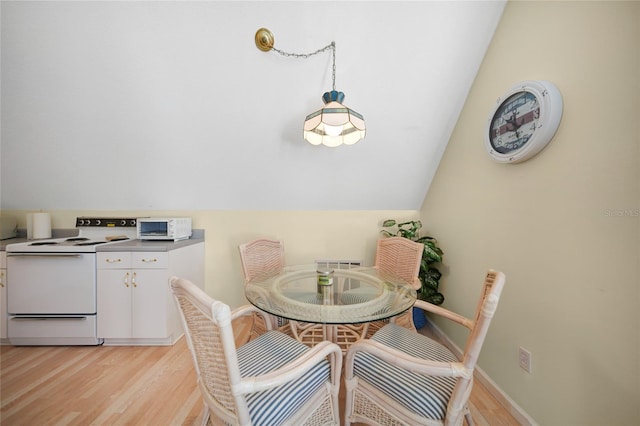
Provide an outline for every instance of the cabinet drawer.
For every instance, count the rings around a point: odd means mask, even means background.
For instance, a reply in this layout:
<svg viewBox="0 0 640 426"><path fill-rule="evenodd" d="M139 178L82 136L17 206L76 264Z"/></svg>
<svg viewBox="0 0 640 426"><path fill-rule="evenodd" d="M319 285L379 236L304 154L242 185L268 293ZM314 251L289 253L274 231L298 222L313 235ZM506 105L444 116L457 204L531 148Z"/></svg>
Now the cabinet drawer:
<svg viewBox="0 0 640 426"><path fill-rule="evenodd" d="M98 252L97 255L97 269L117 269L130 268L132 263L131 260L131 252Z"/></svg>
<svg viewBox="0 0 640 426"><path fill-rule="evenodd" d="M131 263L133 268L140 269L163 269L168 268L169 261L168 260L168 252L132 252L132 261Z"/></svg>
<svg viewBox="0 0 640 426"><path fill-rule="evenodd" d="M96 337L96 315L88 315L84 316L76 316L26 317L13 316L8 318L8 335L10 342L14 345L94 345L101 343Z"/></svg>

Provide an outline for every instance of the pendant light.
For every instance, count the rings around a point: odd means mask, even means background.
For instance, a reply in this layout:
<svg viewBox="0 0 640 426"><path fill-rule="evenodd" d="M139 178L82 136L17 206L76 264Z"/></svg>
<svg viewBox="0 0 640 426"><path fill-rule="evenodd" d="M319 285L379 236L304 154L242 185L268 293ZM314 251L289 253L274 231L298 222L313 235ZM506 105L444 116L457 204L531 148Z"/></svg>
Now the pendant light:
<svg viewBox="0 0 640 426"><path fill-rule="evenodd" d="M323 94L322 98L325 105L319 110L307 115L303 127L303 136L311 145L324 145L330 147L336 147L342 145L353 145L365 137L366 129L363 116L357 112L347 107L343 103L345 96L343 92L336 91L335 86L336 67L335 62L335 41L323 48L308 54L287 53L275 48L273 35L268 29L262 28L256 32L255 41L258 48L264 52L273 50L284 56L300 58L307 58L328 50L332 50L332 90Z"/></svg>

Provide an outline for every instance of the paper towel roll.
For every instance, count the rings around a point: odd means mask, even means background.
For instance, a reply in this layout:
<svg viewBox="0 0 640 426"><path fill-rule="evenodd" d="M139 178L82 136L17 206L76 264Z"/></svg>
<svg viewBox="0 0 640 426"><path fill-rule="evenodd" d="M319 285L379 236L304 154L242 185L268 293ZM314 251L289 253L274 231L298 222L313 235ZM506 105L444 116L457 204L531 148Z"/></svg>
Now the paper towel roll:
<svg viewBox="0 0 640 426"><path fill-rule="evenodd" d="M27 229L27 239L32 240L33 238L33 213L27 213L26 215Z"/></svg>
<svg viewBox="0 0 640 426"><path fill-rule="evenodd" d="M38 239L51 238L51 222L49 213L33 213L32 222L33 222L32 231L32 235L33 239Z"/></svg>

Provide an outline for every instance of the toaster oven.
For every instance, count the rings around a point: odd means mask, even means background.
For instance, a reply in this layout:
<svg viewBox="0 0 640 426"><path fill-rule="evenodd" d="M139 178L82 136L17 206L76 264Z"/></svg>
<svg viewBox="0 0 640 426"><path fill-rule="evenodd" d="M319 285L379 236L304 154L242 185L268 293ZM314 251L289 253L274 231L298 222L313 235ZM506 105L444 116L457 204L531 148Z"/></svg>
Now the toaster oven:
<svg viewBox="0 0 640 426"><path fill-rule="evenodd" d="M177 241L190 238L192 234L192 223L191 218L183 217L176 217L172 218L137 218L137 238L140 240L168 240Z"/></svg>

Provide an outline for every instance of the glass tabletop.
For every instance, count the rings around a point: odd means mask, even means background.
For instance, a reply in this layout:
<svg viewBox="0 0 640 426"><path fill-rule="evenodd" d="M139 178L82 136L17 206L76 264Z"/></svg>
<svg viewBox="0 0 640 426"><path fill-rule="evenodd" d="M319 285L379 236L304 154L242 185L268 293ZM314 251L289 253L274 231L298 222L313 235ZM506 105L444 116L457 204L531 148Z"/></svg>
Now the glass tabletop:
<svg viewBox="0 0 640 426"><path fill-rule="evenodd" d="M314 265L287 267L282 273L253 281L245 286L245 294L250 303L262 310L271 314L297 321L330 324L352 324L384 319L397 315L412 307L416 299L416 290L407 282L383 273L372 267L360 267L349 269L319 269Z"/></svg>

